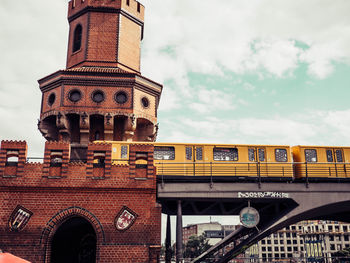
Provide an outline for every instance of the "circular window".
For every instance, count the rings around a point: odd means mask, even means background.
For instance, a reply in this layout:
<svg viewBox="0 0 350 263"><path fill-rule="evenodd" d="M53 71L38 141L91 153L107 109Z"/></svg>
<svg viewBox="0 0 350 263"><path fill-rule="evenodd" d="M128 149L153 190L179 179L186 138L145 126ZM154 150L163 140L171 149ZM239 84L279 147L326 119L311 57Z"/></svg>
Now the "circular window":
<svg viewBox="0 0 350 263"><path fill-rule="evenodd" d="M80 91L78 90L72 90L69 94L69 96L68 96L71 101L73 102L77 102L81 99L82 95Z"/></svg>
<svg viewBox="0 0 350 263"><path fill-rule="evenodd" d="M92 94L92 100L97 103L101 103L104 99L104 93L100 90L96 90L98 91L94 91Z"/></svg>
<svg viewBox="0 0 350 263"><path fill-rule="evenodd" d="M149 100L145 97L144 96L141 100L142 105L145 109L146 108L149 106Z"/></svg>
<svg viewBox="0 0 350 263"><path fill-rule="evenodd" d="M56 99L56 97L55 93L51 93L48 98L48 102L49 106L52 106L54 103Z"/></svg>
<svg viewBox="0 0 350 263"><path fill-rule="evenodd" d="M125 92L121 91L121 92L116 93L115 97L115 101L119 104L124 104L127 100L127 94Z"/></svg>

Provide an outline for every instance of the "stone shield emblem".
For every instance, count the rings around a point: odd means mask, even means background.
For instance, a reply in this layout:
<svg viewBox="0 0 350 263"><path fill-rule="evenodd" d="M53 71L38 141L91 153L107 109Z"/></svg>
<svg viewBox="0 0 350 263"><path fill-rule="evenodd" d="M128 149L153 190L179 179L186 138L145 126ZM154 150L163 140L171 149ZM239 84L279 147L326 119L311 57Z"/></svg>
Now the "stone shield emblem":
<svg viewBox="0 0 350 263"><path fill-rule="evenodd" d="M124 231L131 227L136 220L137 216L137 214L127 207L125 205L120 211L116 217L115 220L115 226L118 231Z"/></svg>
<svg viewBox="0 0 350 263"><path fill-rule="evenodd" d="M23 229L25 227L33 213L23 207L19 206L17 206L11 215L9 222L9 228L13 231L19 231Z"/></svg>

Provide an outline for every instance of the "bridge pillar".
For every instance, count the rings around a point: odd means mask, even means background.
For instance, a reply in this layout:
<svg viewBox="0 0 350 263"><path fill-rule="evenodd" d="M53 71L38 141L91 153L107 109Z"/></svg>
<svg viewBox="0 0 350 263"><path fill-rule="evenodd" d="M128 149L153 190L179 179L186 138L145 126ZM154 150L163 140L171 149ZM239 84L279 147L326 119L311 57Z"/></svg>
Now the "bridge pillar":
<svg viewBox="0 0 350 263"><path fill-rule="evenodd" d="M171 225L170 216L168 213L167 218L166 236L165 243L165 263L171 263L172 254L171 251Z"/></svg>
<svg viewBox="0 0 350 263"><path fill-rule="evenodd" d="M183 234L182 211L182 205L181 200L178 200L177 203L177 211L176 230L176 263L182 263L183 261Z"/></svg>

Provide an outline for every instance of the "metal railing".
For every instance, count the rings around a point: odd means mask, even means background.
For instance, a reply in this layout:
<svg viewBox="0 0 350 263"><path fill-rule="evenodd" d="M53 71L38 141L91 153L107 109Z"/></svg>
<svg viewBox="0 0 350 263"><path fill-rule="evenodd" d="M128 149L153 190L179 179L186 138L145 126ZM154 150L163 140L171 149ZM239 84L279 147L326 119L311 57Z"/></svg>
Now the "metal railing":
<svg viewBox="0 0 350 263"><path fill-rule="evenodd" d="M350 163L319 163L297 162L290 163L284 162L187 162L183 163L167 162L155 162L155 166L157 167L157 175L200 176L253 176L258 177L262 176L271 177L320 177L330 178L345 177L350 177Z"/></svg>

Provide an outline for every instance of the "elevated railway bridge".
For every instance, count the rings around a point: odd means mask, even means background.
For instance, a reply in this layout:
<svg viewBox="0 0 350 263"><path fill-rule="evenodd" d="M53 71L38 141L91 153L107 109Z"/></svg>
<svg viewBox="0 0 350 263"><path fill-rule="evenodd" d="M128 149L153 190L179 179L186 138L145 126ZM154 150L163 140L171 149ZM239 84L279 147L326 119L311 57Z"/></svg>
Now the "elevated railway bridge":
<svg viewBox="0 0 350 263"><path fill-rule="evenodd" d="M187 172L187 176L183 175L184 168L183 164L158 165L157 192L158 202L162 203L162 212L168 215L176 215L177 220L176 225L177 262L182 262L182 215L238 215L243 208L249 206L253 207L259 212L260 220L256 228L246 228L242 226L237 230L226 237L222 241L191 262L213 262L209 260L221 249L231 244L235 244L227 253L215 262L220 263L228 262L250 246L274 232L287 226L303 220L334 220L346 222L350 222L350 177L337 177L336 173L347 173L345 163L331 168L326 164L309 165L305 163L293 163L292 170L298 169L302 169L307 173L303 179L284 178L283 173L292 172L275 168L270 164L269 171L274 177L263 177L258 165L250 168L248 174L246 169L239 171L230 167L217 167L213 165L205 174L199 170L192 167L193 174ZM168 222L167 237L166 241L170 242L170 226ZM322 177L317 175L329 173L335 176ZM257 175L252 177L252 169ZM221 169L214 172L210 169Z"/></svg>

